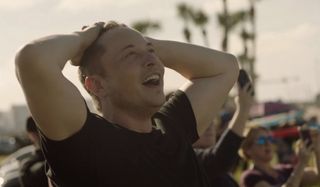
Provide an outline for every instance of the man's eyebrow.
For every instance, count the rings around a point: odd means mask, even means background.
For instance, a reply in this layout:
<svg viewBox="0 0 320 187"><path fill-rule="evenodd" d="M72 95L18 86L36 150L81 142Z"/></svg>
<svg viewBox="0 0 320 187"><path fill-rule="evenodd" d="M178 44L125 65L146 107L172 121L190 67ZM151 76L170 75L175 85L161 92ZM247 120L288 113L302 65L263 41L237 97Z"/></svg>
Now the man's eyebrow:
<svg viewBox="0 0 320 187"><path fill-rule="evenodd" d="M122 52L130 48L133 48L136 47L132 44L130 44L126 46L119 51ZM150 47L154 47L153 46L151 42L147 42L146 46Z"/></svg>
<svg viewBox="0 0 320 187"><path fill-rule="evenodd" d="M120 50L120 52L124 51L130 48L133 48L135 46L132 44L130 44L126 46Z"/></svg>

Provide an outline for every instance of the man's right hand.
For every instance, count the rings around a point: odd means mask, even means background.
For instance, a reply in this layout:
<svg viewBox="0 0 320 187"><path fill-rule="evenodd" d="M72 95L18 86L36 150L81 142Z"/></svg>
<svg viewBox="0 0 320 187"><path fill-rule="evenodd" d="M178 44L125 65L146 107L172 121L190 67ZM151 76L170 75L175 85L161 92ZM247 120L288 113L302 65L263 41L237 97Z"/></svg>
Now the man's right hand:
<svg viewBox="0 0 320 187"><path fill-rule="evenodd" d="M85 26L82 29L82 31L76 31L75 34L79 36L81 40L81 47L80 47L78 52L77 52L76 56L71 59L71 64L75 66L79 66L83 54L86 49L99 37L105 26L105 22L98 22L94 24L95 25L89 27Z"/></svg>

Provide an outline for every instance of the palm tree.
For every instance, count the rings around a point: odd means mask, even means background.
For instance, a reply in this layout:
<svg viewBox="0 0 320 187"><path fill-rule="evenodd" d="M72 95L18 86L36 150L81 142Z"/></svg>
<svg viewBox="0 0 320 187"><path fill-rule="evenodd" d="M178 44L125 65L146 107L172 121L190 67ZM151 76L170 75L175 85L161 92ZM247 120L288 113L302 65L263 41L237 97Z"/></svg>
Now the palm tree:
<svg viewBox="0 0 320 187"><path fill-rule="evenodd" d="M228 10L227 1L228 0L223 0L223 13L218 13L218 21L219 25L223 28L223 32L222 49L224 51L228 51L228 40L230 32L244 19L246 15L244 11L240 11L230 14Z"/></svg>
<svg viewBox="0 0 320 187"><path fill-rule="evenodd" d="M152 31L159 30L161 29L161 27L160 23L156 21L146 20L142 20L140 21L135 21L131 26L135 29L143 34L147 34Z"/></svg>
<svg viewBox="0 0 320 187"><path fill-rule="evenodd" d="M224 32L222 43L222 50L224 51L228 51L228 40L229 28L228 19L229 15L228 11L227 0L222 0L223 2L223 14L218 15L218 19L221 26L222 26L224 30L223 34Z"/></svg>
<svg viewBox="0 0 320 187"><path fill-rule="evenodd" d="M192 19L195 25L198 25L196 26L200 27L202 35L204 42L204 43L208 48L209 46L209 41L207 33L206 25L208 24L209 19L207 15L203 11L199 10L195 12L192 12Z"/></svg>
<svg viewBox="0 0 320 187"><path fill-rule="evenodd" d="M256 73L255 75L255 71L256 53L256 39L257 35L256 30L255 13L255 1L257 0L249 0L250 9L249 12L249 19L251 24L252 30L252 39L251 37L252 44L252 48L251 53L252 61L250 63L249 74L251 75L252 79L253 85L255 85L255 81L257 77Z"/></svg>
<svg viewBox="0 0 320 187"><path fill-rule="evenodd" d="M244 51L243 52L239 57L240 60L246 68L245 68L249 73L252 79L253 85L255 89L255 85L257 77L255 73L256 53L256 40L257 36L256 32L255 13L255 2L258 0L249 0L249 10L247 10L246 14L247 16L242 20L243 26L242 31L240 35L243 42L244 47ZM246 28L248 21L250 25L250 31ZM248 47L248 43L250 42L251 44L249 49Z"/></svg>
<svg viewBox="0 0 320 187"><path fill-rule="evenodd" d="M191 43L191 33L189 27L189 22L191 18L191 11L188 5L184 3L180 3L180 5L179 3L177 7L178 11L178 14L180 18L184 21L184 25L183 32L185 38L187 42Z"/></svg>
<svg viewBox="0 0 320 187"><path fill-rule="evenodd" d="M240 36L242 40L243 46L243 50L242 54L238 56L239 60L242 65L242 67L250 72L250 64L252 63L253 59L249 53L248 41L250 40L251 41L253 37L253 34L248 32L246 28L243 25L242 32L241 30Z"/></svg>

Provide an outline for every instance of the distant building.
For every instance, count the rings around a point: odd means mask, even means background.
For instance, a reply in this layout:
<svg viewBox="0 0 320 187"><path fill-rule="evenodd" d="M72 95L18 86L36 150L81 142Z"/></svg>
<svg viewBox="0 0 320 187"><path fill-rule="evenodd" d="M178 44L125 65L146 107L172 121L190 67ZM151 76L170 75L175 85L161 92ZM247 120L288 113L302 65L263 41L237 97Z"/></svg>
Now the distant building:
<svg viewBox="0 0 320 187"><path fill-rule="evenodd" d="M21 135L25 133L25 127L26 119L31 115L27 105L22 104L20 105L13 105L9 111L5 112L0 112L0 135L9 135L7 134L16 135ZM86 101L87 105L91 112L98 113L95 108L91 99L86 99Z"/></svg>
<svg viewBox="0 0 320 187"><path fill-rule="evenodd" d="M4 135L8 133L9 131L8 127L12 126L11 125L11 120L10 120L7 112L0 112L0 135Z"/></svg>
<svg viewBox="0 0 320 187"><path fill-rule="evenodd" d="M317 94L316 99L316 103L319 107L320 105L320 92L319 94Z"/></svg>
<svg viewBox="0 0 320 187"><path fill-rule="evenodd" d="M266 102L262 103L258 103L253 105L250 110L250 116L253 117L260 117L265 116L272 115L276 114L289 112L289 111L298 109L294 104L290 104L279 102Z"/></svg>
<svg viewBox="0 0 320 187"><path fill-rule="evenodd" d="M10 130L16 134L24 134L25 132L25 125L27 117L31 115L30 114L28 107L25 105L13 105L11 108L9 115L9 117L12 123L11 124Z"/></svg>

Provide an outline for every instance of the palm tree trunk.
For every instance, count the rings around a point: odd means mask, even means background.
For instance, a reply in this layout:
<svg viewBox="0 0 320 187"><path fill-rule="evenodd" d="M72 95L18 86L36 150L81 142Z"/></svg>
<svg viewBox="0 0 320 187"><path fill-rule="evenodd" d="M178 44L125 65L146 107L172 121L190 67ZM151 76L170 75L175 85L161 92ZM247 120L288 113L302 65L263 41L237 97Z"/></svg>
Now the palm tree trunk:
<svg viewBox="0 0 320 187"><path fill-rule="evenodd" d="M228 42L229 26L229 16L227 4L227 0L223 0L223 13L225 21L224 26L224 37L222 43L222 50L226 52L227 50L228 52Z"/></svg>
<svg viewBox="0 0 320 187"><path fill-rule="evenodd" d="M209 44L209 40L206 29L204 28L202 28L202 34L204 43L206 47L210 47Z"/></svg>
<svg viewBox="0 0 320 187"><path fill-rule="evenodd" d="M252 41L252 47L251 54L252 60L250 62L250 68L249 72L252 78L253 86L255 86L256 79L255 70L255 63L257 58L256 57L256 40L257 36L256 27L255 10L255 0L249 0L250 6L250 12L251 16L249 17L251 18L250 20L252 27L252 32L253 36Z"/></svg>

